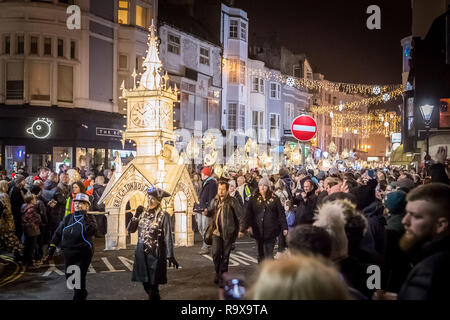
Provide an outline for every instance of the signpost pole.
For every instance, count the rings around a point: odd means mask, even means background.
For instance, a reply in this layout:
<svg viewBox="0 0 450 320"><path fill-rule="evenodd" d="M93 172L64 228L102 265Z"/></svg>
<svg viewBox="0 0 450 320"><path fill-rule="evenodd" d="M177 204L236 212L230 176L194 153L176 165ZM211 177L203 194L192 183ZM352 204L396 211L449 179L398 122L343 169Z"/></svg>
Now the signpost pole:
<svg viewBox="0 0 450 320"><path fill-rule="evenodd" d="M305 144L303 141L301 144L301 155L302 167L306 166L305 165Z"/></svg>

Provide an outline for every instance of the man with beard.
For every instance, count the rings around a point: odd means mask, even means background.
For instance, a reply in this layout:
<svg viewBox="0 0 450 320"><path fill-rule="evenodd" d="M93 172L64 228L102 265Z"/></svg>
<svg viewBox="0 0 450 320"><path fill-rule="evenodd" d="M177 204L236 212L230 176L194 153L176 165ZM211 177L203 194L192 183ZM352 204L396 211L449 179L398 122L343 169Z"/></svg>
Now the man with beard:
<svg viewBox="0 0 450 320"><path fill-rule="evenodd" d="M399 300L434 300L449 299L448 288L450 284L450 228L449 224L450 218L450 186L442 183L431 183L413 189L407 196L406 214L402 221L405 228L405 232L400 241L400 246L403 251L409 252L413 260L414 267L408 275L406 280L399 292L397 298ZM395 299L395 295L391 293L377 293L374 299Z"/></svg>

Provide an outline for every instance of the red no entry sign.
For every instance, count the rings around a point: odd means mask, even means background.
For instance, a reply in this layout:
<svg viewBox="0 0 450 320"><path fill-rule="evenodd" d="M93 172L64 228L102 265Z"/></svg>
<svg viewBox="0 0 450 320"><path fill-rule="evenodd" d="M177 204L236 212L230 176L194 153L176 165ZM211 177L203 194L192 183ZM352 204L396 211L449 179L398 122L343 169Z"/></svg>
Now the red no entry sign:
<svg viewBox="0 0 450 320"><path fill-rule="evenodd" d="M292 133L294 137L301 141L307 141L313 138L317 131L317 125L314 119L311 117L307 115L300 115L299 117L295 118L292 124Z"/></svg>

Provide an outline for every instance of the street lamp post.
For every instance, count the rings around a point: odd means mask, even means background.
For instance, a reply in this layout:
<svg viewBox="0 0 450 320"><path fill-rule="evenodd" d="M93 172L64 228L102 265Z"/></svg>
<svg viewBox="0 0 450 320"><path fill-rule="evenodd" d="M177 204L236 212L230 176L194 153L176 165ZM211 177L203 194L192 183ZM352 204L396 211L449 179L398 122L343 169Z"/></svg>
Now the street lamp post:
<svg viewBox="0 0 450 320"><path fill-rule="evenodd" d="M431 124L431 118L433 111L434 107L435 106L426 104L427 105L421 105L420 108L421 113L424 120L426 131L426 149L425 164L427 164L427 162L431 160L431 158L429 154L429 131Z"/></svg>

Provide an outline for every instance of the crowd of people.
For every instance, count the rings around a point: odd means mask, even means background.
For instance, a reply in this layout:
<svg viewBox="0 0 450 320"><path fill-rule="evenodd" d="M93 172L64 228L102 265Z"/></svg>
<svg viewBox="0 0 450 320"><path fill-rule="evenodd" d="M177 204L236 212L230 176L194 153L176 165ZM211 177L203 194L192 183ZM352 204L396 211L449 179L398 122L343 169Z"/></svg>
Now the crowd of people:
<svg viewBox="0 0 450 320"><path fill-rule="evenodd" d="M224 288L224 279L228 272L229 258L238 238L246 234L255 239L259 268L246 297L256 299L442 299L447 297L446 288L450 281L447 271L450 266L450 184L446 148L440 147L432 164L419 174L414 170L390 167L384 168L341 171L334 167L326 171L298 168L281 168L277 174L268 174L254 170L218 178L209 166L193 174L192 181L199 200L194 207L196 227L202 236L201 254L212 254L215 271L214 283ZM98 203L108 181L113 178L112 170L102 174L72 169L62 165L57 173L42 167L37 174L28 177L22 169L8 177L4 171L0 171L0 246L14 254L14 259L30 268L38 267L61 248L67 267L76 263L82 270L82 289L75 289L74 299L86 300L86 273L94 252L94 237L104 235L106 231L105 215L87 215L88 211L105 211L104 205ZM178 267L173 248L173 228L169 214L161 206L161 200L171 195L164 190L152 187L148 191L147 203L137 208L127 223L127 231L131 233L139 231L132 280L141 282L150 299L160 299L159 285L167 282L166 269L169 264Z"/></svg>
<svg viewBox="0 0 450 320"><path fill-rule="evenodd" d="M204 240L200 254L212 253L216 274L213 282L223 287L222 278L228 270L229 257L237 238L246 233L255 239L258 257L261 267L248 296L257 299L442 299L448 296L446 288L450 281L447 271L450 266L450 183L446 148L440 147L432 164L420 173L429 172L430 176L417 174L415 170L390 167L377 169L349 170L342 172L335 167L327 171L283 168L275 175L262 174L256 170L247 173L239 172L226 179L216 177L207 166L193 176L194 187L198 190L199 202L194 209L198 229ZM373 278L369 279L374 270L380 271Z"/></svg>
<svg viewBox="0 0 450 320"><path fill-rule="evenodd" d="M105 206L97 203L113 173L110 169L102 173L86 172L77 168L71 169L63 164L59 168L59 173L55 172L45 167L40 168L36 174L28 175L22 167L8 177L5 170L0 170L0 246L14 255L14 260L32 269L40 267L48 257L50 243L58 227L66 215L76 212L74 200L78 194L86 194L89 198L89 211L105 212ZM97 237L106 234L106 219L104 215L97 215L96 219L98 223Z"/></svg>

